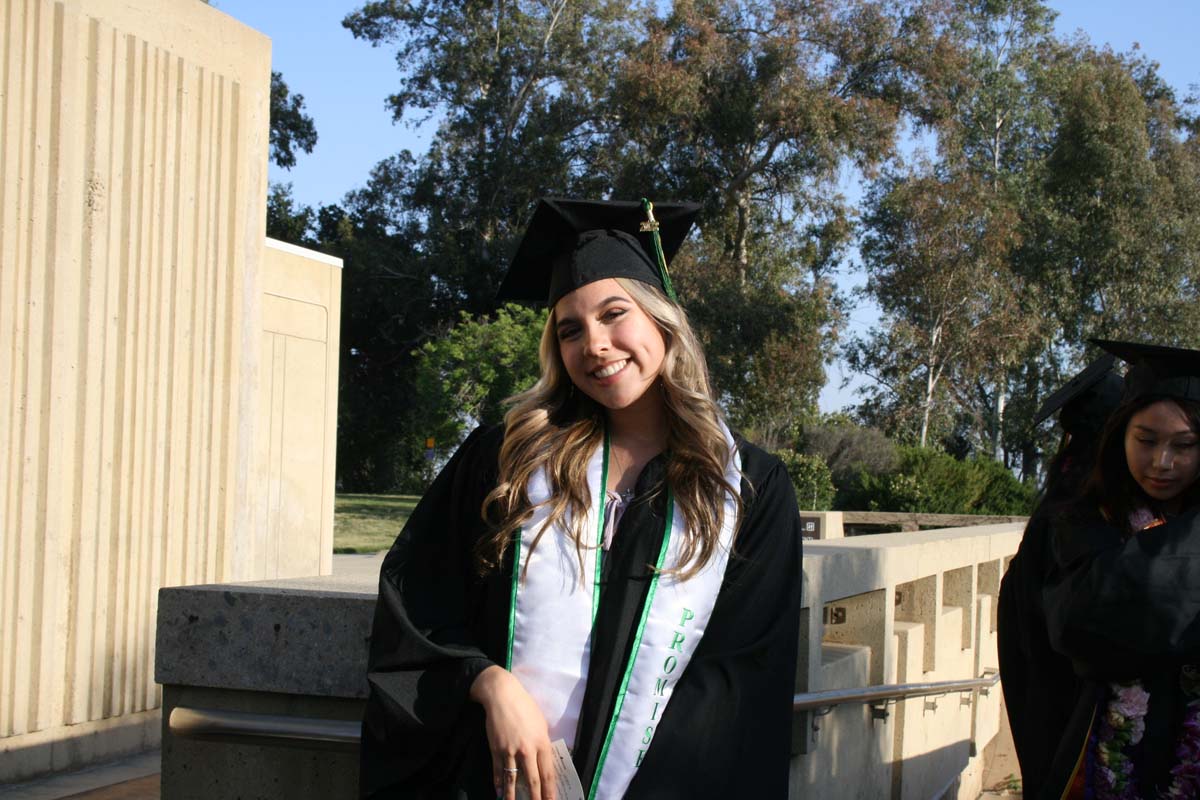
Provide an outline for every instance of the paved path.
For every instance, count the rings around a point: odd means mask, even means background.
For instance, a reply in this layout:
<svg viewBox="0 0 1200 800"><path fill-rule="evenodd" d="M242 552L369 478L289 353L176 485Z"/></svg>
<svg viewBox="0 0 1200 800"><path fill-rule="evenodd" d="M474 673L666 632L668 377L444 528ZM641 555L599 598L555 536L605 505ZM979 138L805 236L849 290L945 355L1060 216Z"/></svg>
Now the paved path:
<svg viewBox="0 0 1200 800"><path fill-rule="evenodd" d="M41 779L24 783L0 786L0 796L7 800L124 800L159 800L160 751L155 750L132 757L72 772L54 774Z"/></svg>
<svg viewBox="0 0 1200 800"><path fill-rule="evenodd" d="M979 800L996 800L1000 798L1021 798L1020 783L1020 773L1006 713L1001 712L1001 730L988 748L990 759L983 778L984 792L980 795Z"/></svg>

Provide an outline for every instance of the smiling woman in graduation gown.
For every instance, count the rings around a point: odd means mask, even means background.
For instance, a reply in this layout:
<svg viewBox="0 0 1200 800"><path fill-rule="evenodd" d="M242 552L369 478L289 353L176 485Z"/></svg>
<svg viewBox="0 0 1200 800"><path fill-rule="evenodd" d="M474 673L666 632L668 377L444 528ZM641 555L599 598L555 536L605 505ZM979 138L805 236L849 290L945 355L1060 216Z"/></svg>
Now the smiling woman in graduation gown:
<svg viewBox="0 0 1200 800"><path fill-rule="evenodd" d="M472 545L485 529L477 510L494 481L502 430L483 428L469 437L423 498L384 562L372 639L369 678L372 695L364 725L362 786L366 797L493 797L491 764L481 708L467 699L470 682L488 665L504 663L510 607L511 569L479 579L473 576ZM800 576L800 538L797 508L789 479L777 460L743 443L745 519L708 627L652 739L627 797L786 797ZM649 567L662 541L664 501L644 491L661 479L661 463L651 462L639 479L639 494L623 517L608 556L574 758L583 786L589 786L599 757L603 734L630 651L636 622L649 582Z"/></svg>
<svg viewBox="0 0 1200 800"><path fill-rule="evenodd" d="M726 482L739 496L729 496L721 551L696 583L710 582L704 591L663 571L678 540L678 515L668 483L669 451L646 460L619 501L589 484L593 506L587 522L605 530L574 572L574 549L556 551L550 532L533 547L523 539L507 549L498 567L480 572L478 553L494 530L481 511L498 482L505 429L487 426L470 434L425 494L383 563L368 664L370 693L363 725L360 789L364 797L477 798L496 797L496 756L489 744L483 708L471 699L476 678L497 666L521 676L574 672L579 678L559 705L543 709L553 735L566 739L586 796L648 798L786 797L801 585L801 536L794 490L780 461L725 431L730 457ZM557 551L565 586L582 574L592 586L582 606L533 607L560 599L536 588ZM564 287L560 273L549 277L551 303L584 284L610 277L614 258L604 258L597 274L580 274L581 257ZM589 464L589 482L609 473L609 433ZM588 219L569 219L585 255L599 225ZM532 654L553 664L529 663ZM683 236L664 247L673 251Z"/></svg>

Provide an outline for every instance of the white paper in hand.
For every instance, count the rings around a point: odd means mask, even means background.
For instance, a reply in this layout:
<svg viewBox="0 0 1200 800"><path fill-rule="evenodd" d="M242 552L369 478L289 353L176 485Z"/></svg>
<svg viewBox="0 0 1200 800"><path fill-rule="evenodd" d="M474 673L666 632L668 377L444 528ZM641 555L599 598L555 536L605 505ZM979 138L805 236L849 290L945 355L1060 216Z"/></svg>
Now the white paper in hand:
<svg viewBox="0 0 1200 800"><path fill-rule="evenodd" d="M560 739L552 743L552 752L556 769L556 797L560 800L585 800L585 795L579 778L564 740ZM531 800L531 795L523 772L518 777L518 782L516 788L516 800Z"/></svg>

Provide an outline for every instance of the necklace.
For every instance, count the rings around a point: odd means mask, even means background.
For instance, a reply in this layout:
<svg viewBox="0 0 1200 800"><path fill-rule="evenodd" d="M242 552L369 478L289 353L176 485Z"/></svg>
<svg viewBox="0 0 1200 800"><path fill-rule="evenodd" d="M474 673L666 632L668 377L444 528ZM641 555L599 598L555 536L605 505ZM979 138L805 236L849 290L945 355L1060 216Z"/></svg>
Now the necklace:
<svg viewBox="0 0 1200 800"><path fill-rule="evenodd" d="M626 500L633 496L640 469L650 460L641 454L619 446L613 443L611 450L611 457L615 468L614 472L616 479L610 491ZM623 484L626 488L622 489Z"/></svg>

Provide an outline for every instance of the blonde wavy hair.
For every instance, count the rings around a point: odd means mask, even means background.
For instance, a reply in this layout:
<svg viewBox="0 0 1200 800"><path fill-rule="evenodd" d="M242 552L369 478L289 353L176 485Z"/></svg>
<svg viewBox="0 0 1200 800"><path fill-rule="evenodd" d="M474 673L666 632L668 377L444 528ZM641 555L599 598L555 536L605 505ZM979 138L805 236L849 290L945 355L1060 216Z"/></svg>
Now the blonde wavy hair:
<svg viewBox="0 0 1200 800"><path fill-rule="evenodd" d="M499 481L483 502L483 516L492 526L492 532L478 543L477 555L482 573L499 567L518 530L534 513L526 488L532 476L544 467L550 490L548 522L537 532L529 549L536 547L545 530L568 515L568 530L575 542L581 568L587 539L583 523L591 502L586 475L588 462L605 435L605 409L573 386L560 355L553 309L542 332L539 351L541 375L533 387L511 398L499 459ZM676 513L682 513L686 532L676 573L684 580L698 572L714 555L723 521L725 497L733 496L739 518L742 508L739 488L730 485L724 476L731 453L722 428L720 411L713 398L703 350L682 309L655 288L634 279L615 278L632 299L657 325L666 342L661 377L668 417L666 484L673 494Z"/></svg>

